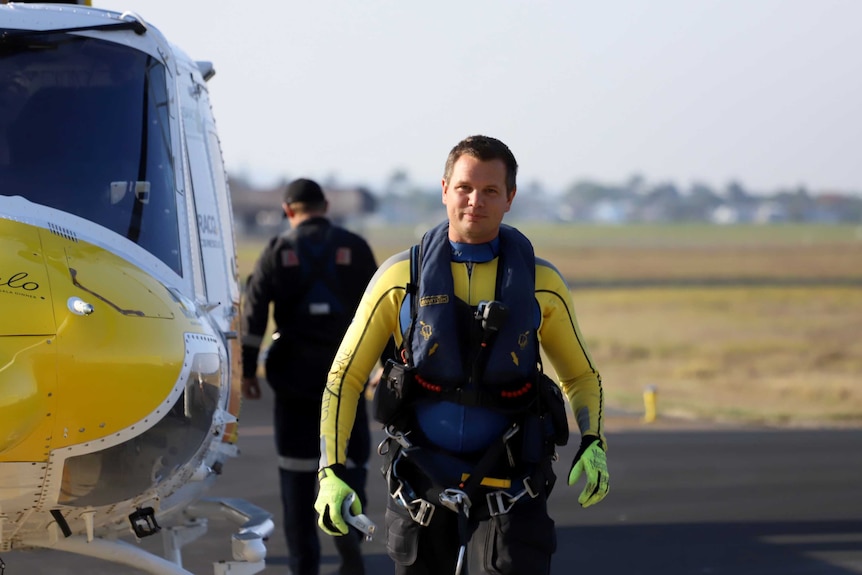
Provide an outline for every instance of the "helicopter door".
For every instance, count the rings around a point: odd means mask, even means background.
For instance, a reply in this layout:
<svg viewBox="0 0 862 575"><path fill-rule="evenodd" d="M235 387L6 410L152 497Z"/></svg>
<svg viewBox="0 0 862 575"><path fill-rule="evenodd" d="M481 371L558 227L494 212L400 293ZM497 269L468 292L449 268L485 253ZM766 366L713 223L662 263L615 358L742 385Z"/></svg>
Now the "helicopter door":
<svg viewBox="0 0 862 575"><path fill-rule="evenodd" d="M217 320L225 316L235 298L229 287L235 280L235 273L231 265L232 255L234 250L230 214L225 221L221 211L229 208L229 200L219 201L218 194L227 195L225 177L220 156L214 160L207 144L208 132L214 129L206 89L195 83L191 99L182 102L184 132L188 154L189 168L206 293L207 303L226 308L226 312L221 314L216 311L213 315ZM223 323L219 327L226 331L228 326Z"/></svg>

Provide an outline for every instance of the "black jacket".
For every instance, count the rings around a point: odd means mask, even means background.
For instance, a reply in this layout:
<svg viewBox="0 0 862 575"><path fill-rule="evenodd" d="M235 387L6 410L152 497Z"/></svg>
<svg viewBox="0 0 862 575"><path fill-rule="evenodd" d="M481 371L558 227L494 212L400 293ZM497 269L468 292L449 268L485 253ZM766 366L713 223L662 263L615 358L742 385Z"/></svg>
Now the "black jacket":
<svg viewBox="0 0 862 575"><path fill-rule="evenodd" d="M314 217L271 240L260 256L246 286L242 308L243 358L243 376L255 375L263 336L266 331L271 302L276 330L279 335L267 353L266 368L267 380L277 393L292 396L319 397L323 390L331 363L367 284L377 269L371 248L363 238L320 217Z"/></svg>

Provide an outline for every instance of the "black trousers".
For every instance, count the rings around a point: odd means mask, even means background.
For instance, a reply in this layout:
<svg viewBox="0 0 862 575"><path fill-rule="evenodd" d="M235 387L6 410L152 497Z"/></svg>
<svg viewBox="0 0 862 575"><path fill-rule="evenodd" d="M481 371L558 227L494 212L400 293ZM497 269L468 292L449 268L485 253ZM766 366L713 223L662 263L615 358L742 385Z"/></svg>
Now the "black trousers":
<svg viewBox="0 0 862 575"><path fill-rule="evenodd" d="M556 534L553 520L548 516L546 495L541 494L534 499L524 498L517 502L507 514L494 517L478 512L478 506L486 505L484 497L477 498L475 515L480 515L480 519L471 519L468 524L469 539L461 575L546 575L550 573L551 558L556 548ZM389 497L385 517L388 554L395 564L395 575L454 575L460 546L457 514L438 504L429 526L424 527L413 521L405 509Z"/></svg>
<svg viewBox="0 0 862 575"><path fill-rule="evenodd" d="M288 550L288 562L289 572L293 575L318 575L321 553L316 513L313 508L313 503L316 496L317 482L316 472L299 472L280 469L280 482L283 511L283 524ZM339 571L339 575L361 575L365 573L360 545L364 536L352 527L346 536L332 537L341 560ZM363 498L367 470L363 468L350 468L348 472L347 482Z"/></svg>
<svg viewBox="0 0 862 575"><path fill-rule="evenodd" d="M317 474L316 470L297 470L279 469L280 491L283 510L283 525L288 551L288 567L291 575L318 575L321 555L320 537L322 533L317 524L317 516L313 507L317 491ZM320 402L282 396L277 396L274 411L276 442L279 455L295 459L316 462L319 458L319 424ZM367 469L366 465L370 455L370 432L367 414L367 404L361 396L356 419L348 447L348 465L346 481L357 494L364 507L367 503L366 490ZM364 575L364 568L360 545L364 536L352 528L348 535L333 538L341 560L339 575Z"/></svg>

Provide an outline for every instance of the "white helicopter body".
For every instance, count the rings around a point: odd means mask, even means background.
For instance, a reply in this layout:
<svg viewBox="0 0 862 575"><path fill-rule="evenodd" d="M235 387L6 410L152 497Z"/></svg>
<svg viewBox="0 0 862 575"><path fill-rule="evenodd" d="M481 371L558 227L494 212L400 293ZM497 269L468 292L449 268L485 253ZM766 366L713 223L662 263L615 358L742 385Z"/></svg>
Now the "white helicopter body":
<svg viewBox="0 0 862 575"><path fill-rule="evenodd" d="M0 4L0 553L22 549L57 548L131 564L155 573L181 573L180 547L191 538L183 530L199 532L207 514L232 515L241 527L233 542L234 561L221 564L225 573L254 573L263 568L263 540L273 529L268 513L235 500L217 502L203 497L225 460L236 454L237 422L240 408L238 326L239 290L230 196L206 82L214 74L210 63L194 61L138 16L78 5ZM168 538L166 559L154 558L119 540L131 531L139 538L161 531Z"/></svg>

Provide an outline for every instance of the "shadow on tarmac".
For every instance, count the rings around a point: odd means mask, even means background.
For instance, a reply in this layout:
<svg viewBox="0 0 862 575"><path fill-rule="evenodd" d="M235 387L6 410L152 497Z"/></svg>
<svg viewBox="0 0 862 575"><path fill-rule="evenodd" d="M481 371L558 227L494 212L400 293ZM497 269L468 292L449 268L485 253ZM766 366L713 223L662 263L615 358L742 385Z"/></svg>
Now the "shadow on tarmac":
<svg viewBox="0 0 862 575"><path fill-rule="evenodd" d="M835 521L831 522L775 523L712 523L657 525L630 525L567 527L558 530L558 541L571 542L559 548L553 562L552 573L571 573L571 566L583 573L662 575L677 574L709 574L732 573L788 575L795 574L842 575L862 573L862 521ZM822 556L829 553L828 561Z"/></svg>
<svg viewBox="0 0 862 575"><path fill-rule="evenodd" d="M552 575L568 575L573 572L636 575L670 575L742 573L764 575L848 575L862 573L862 521L834 521L795 523L735 523L566 527L558 529L558 549L552 561ZM368 575L393 575L395 569L386 554L368 554L363 557ZM321 573L337 573L337 556L323 557ZM286 566L286 557L268 557L268 571L276 566Z"/></svg>

